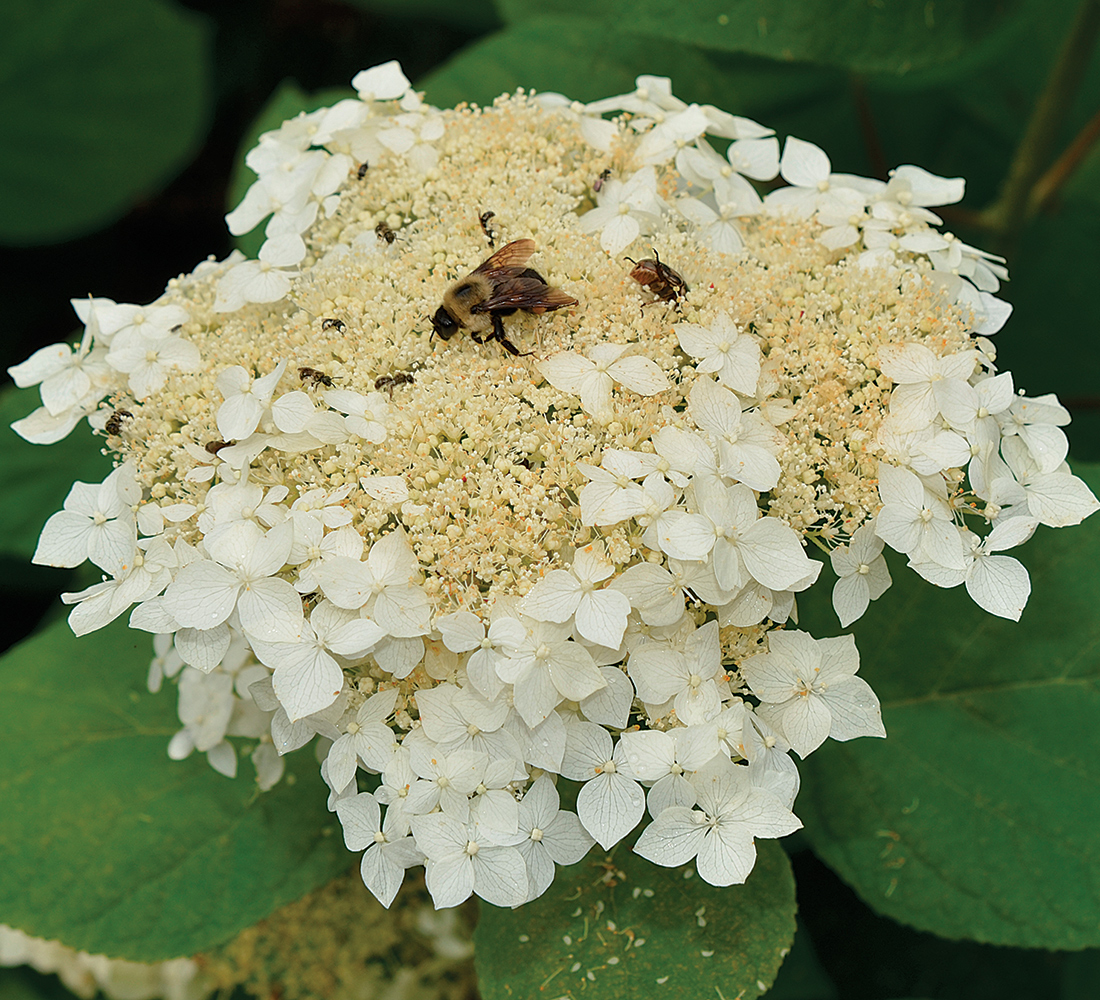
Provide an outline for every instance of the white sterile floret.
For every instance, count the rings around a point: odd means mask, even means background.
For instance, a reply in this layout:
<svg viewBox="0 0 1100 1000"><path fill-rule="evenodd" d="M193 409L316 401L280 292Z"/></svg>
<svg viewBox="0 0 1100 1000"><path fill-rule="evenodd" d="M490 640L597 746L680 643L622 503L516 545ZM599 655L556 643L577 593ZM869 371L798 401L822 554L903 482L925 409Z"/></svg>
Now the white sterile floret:
<svg viewBox="0 0 1100 1000"><path fill-rule="evenodd" d="M295 641L302 621L301 598L288 582L275 576L285 564L293 538L293 526L285 521L267 532L255 524L246 520L207 543L208 559L199 559L182 568L165 593L165 605L181 627L210 630L224 623L236 608L243 631L253 636L270 641Z"/></svg>
<svg viewBox="0 0 1100 1000"><path fill-rule="evenodd" d="M1065 459L1068 452L1068 441L1064 432L1059 429L1070 422L1070 414L1058 401L1053 393L1041 397L1031 398L1024 396L1013 397L1010 405L995 412L1002 437L1018 436L1024 443L1033 457L1040 473L1054 473Z"/></svg>
<svg viewBox="0 0 1100 1000"><path fill-rule="evenodd" d="M596 585L612 576L615 568L601 544L592 543L576 551L570 571L553 570L529 592L519 606L523 613L536 620L563 623L574 617L578 634L592 643L615 649L620 645L630 610L630 601L620 592L609 589L597 589Z"/></svg>
<svg viewBox="0 0 1100 1000"><path fill-rule="evenodd" d="M756 497L746 485L735 484L731 486L711 486L695 490L700 514L688 514L671 524L660 539L661 549L679 559L704 560L710 555L717 584L723 589L737 591L753 579L774 590L785 590L813 572L814 566L803 551L801 539L791 527L776 518L764 516L758 507Z"/></svg>
<svg viewBox="0 0 1100 1000"><path fill-rule="evenodd" d="M719 641L717 621L711 621L695 631L679 649L660 642L649 643L635 650L628 661L628 670L642 701L653 706L664 706L669 703L679 720L688 725L700 724L714 718L722 708L719 684L726 680Z"/></svg>
<svg viewBox="0 0 1100 1000"><path fill-rule="evenodd" d="M572 640L569 626L536 621L519 642L512 642L506 639L502 644L503 657L496 662L497 675L505 682L513 685L513 704L527 725L533 727L544 720L563 699L579 701L606 685L589 651L581 644Z"/></svg>
<svg viewBox="0 0 1100 1000"><path fill-rule="evenodd" d="M653 233L660 224L662 204L657 192L657 173L651 165L635 172L625 183L616 179L609 179L597 195L597 206L580 217L579 226L584 233L600 232L600 244L610 256L617 256L640 235Z"/></svg>
<svg viewBox="0 0 1100 1000"><path fill-rule="evenodd" d="M992 614L1016 621L1020 619L1031 590L1030 579L1026 569L1015 558L992 554L1022 544L1030 538L1039 521L1032 518L1018 516L998 520L990 533L984 539L965 529L959 529L963 541L965 566L962 570L948 569L933 563L911 563L911 567L928 581L945 588L951 588L965 582L967 592L978 605Z"/></svg>
<svg viewBox="0 0 1100 1000"><path fill-rule="evenodd" d="M700 106L693 104L664 118L644 135L634 155L638 161L648 165L664 164L673 159L678 151L702 136L709 126L708 116Z"/></svg>
<svg viewBox="0 0 1100 1000"><path fill-rule="evenodd" d="M566 747L560 770L561 776L585 782L577 797L577 813L584 827L604 849L608 850L635 827L644 812L644 792L629 771L622 742L613 749L611 736L602 727L586 722L577 722L567 728Z"/></svg>
<svg viewBox="0 0 1100 1000"><path fill-rule="evenodd" d="M956 412L970 401L974 391L967 381L973 373L978 357L977 351L964 351L939 358L928 348L920 344L897 344L884 346L879 353L880 370L898 385L890 396L890 413L902 430L918 430L928 425L941 411Z"/></svg>
<svg viewBox="0 0 1100 1000"><path fill-rule="evenodd" d="M405 95L411 87L411 83L402 71L398 61L392 60L357 73L351 82L363 102L395 100Z"/></svg>
<svg viewBox="0 0 1100 1000"><path fill-rule="evenodd" d="M1025 444L1018 437L1010 436L1002 441L1002 453L1010 475L1014 478L1017 488L1013 489L1001 480L1004 472L994 478L994 487L999 481L1004 489L1000 501L1001 505L1026 503L1030 516L1051 527L1063 527L1077 524L1100 508L1100 504L1084 481L1072 475L1064 463L1056 472L1042 473L1037 462Z"/></svg>
<svg viewBox="0 0 1100 1000"><path fill-rule="evenodd" d="M762 701L758 711L761 717L783 735L800 757L806 757L829 737L843 742L861 736L885 736L878 699L867 683L855 676L859 666L859 655L851 635L818 640L803 631L774 631L769 634L769 652L748 657L739 667L752 692Z"/></svg>
<svg viewBox="0 0 1100 1000"><path fill-rule="evenodd" d="M719 745L716 722L671 729L666 732L651 730L624 732L621 738L632 774L644 783L653 782L647 795L647 808L653 819L670 806L694 806L696 799L695 791L685 776L699 770L719 753Z"/></svg>
<svg viewBox="0 0 1100 1000"><path fill-rule="evenodd" d="M504 699L487 700L472 688L459 688L452 684L445 683L416 693L422 731L444 754L460 750L485 753L492 762L502 761L511 763L508 779L525 776L522 766L522 749L511 733L502 728L508 719L511 709Z"/></svg>
<svg viewBox="0 0 1100 1000"><path fill-rule="evenodd" d="M225 441L239 441L245 439L255 431L265 410L269 405L276 386L286 367L286 362L282 360L270 374L253 380L247 369L240 366L231 366L219 373L216 385L225 400L219 408L217 414L218 429Z"/></svg>
<svg viewBox="0 0 1100 1000"><path fill-rule="evenodd" d="M345 843L348 849L354 852L366 849L361 862L361 876L365 885L385 907L389 907L404 880L405 870L424 861L424 856L411 836L401 836L391 840L385 831L378 801L370 792L362 792L336 802L336 811L343 829Z"/></svg>
<svg viewBox="0 0 1100 1000"><path fill-rule="evenodd" d="M259 251L259 259L236 262L219 283L214 308L215 312L234 312L248 303L264 303L277 302L285 297L299 271L297 265L307 253L302 238L294 233L267 239Z"/></svg>
<svg viewBox="0 0 1100 1000"><path fill-rule="evenodd" d="M482 780L489 760L487 754L466 750L460 750L446 754L427 737L415 739L408 738L404 745L408 747L412 769L423 781L417 785L415 801L409 805L418 814L429 813L437 807L443 812L464 823L469 819L469 796Z"/></svg>
<svg viewBox="0 0 1100 1000"><path fill-rule="evenodd" d="M133 506L140 498L140 488L134 480L133 468L123 464L109 474L102 484L74 483L60 511L50 517L43 528L32 562L37 564L61 567L74 567L89 559L96 565L115 576L120 575L131 567L136 549L136 519Z"/></svg>
<svg viewBox="0 0 1100 1000"><path fill-rule="evenodd" d="M833 605L841 624L845 628L864 614L871 600L876 600L888 589L892 582L882 551L884 543L876 534L874 524L864 524L854 533L848 545L839 546L830 552L832 567L838 578L832 593Z"/></svg>
<svg viewBox="0 0 1100 1000"><path fill-rule="evenodd" d="M325 401L331 407L345 414L345 424L349 432L374 444L379 444L386 440L389 405L384 394L379 392L373 392L366 395L346 390L330 390L325 393Z"/></svg>
<svg viewBox="0 0 1100 1000"><path fill-rule="evenodd" d="M820 210L836 215L847 215L862 209L866 201L865 196L855 189L845 175L832 174L829 157L816 145L788 135L780 162L780 173L789 185L770 192L764 199L765 208L775 213L790 215L799 218L809 218Z"/></svg>
<svg viewBox="0 0 1100 1000"><path fill-rule="evenodd" d="M754 838L779 838L800 829L802 824L773 794L752 784L748 768L720 755L691 777L699 809L677 806L667 807L643 832L634 849L639 855L664 866L675 867L695 858L699 875L710 884L720 886L744 883L757 860Z"/></svg>
<svg viewBox="0 0 1100 1000"><path fill-rule="evenodd" d="M918 562L928 560L951 569L963 569L963 549L952 518L952 512L945 499L934 494L920 478L912 472L879 462L879 490L884 505L879 512L875 524L875 533L893 548Z"/></svg>
<svg viewBox="0 0 1100 1000"><path fill-rule="evenodd" d="M717 446L720 473L759 491L771 490L778 482L781 470L776 456L782 437L756 413L744 412L735 394L706 377L695 380L689 395L689 413L696 426L714 437Z"/></svg>
<svg viewBox="0 0 1100 1000"><path fill-rule="evenodd" d="M113 368L128 375L128 385L135 398L140 400L161 389L165 384L171 372L189 372L197 370L201 364L201 356L198 348L189 341L153 330L147 331L142 327L131 331L124 331L114 338L105 361Z"/></svg>
<svg viewBox="0 0 1100 1000"><path fill-rule="evenodd" d="M413 816L410 822L417 846L427 856L426 869L427 886L437 909L457 906L473 893L495 906L516 906L527 900L529 885L523 857L515 847L499 846L486 829L473 822L465 824L443 813Z"/></svg>
<svg viewBox="0 0 1100 1000"><path fill-rule="evenodd" d="M351 610L361 610L375 620L389 636L408 638L428 634L430 609L426 594L417 584L420 568L404 530L398 529L384 536L372 546L364 562L341 555L324 560L315 572L315 577L326 597L339 607Z"/></svg>
<svg viewBox="0 0 1100 1000"><path fill-rule="evenodd" d="M650 359L639 356L622 357L629 345L602 344L590 348L587 357L571 352L559 352L538 363L539 370L556 389L579 396L585 412L600 419L610 421L612 413L612 386L617 383L644 396L651 396L670 388L671 384L657 364Z"/></svg>
<svg viewBox="0 0 1100 1000"><path fill-rule="evenodd" d="M720 383L750 397L755 395L760 374L761 354L759 345L755 339L740 332L727 313L721 312L709 329L690 323L679 323L673 328L681 347L691 357L699 359L695 367L700 373L717 373Z"/></svg>
<svg viewBox="0 0 1100 1000"><path fill-rule="evenodd" d="M553 881L556 865L571 865L580 861L595 843L575 814L561 809L558 791L549 775L543 774L532 783L519 803L518 828L514 834L497 838L505 846L516 847L525 862L528 878L528 902L543 894Z"/></svg>
<svg viewBox="0 0 1100 1000"><path fill-rule="evenodd" d="M394 733L384 721L393 713L399 693L395 687L376 694L365 700L352 718L344 724L344 734L333 743L327 756L329 774L334 784L342 787L352 780L360 764L372 772L382 773L389 764L398 745Z"/></svg>

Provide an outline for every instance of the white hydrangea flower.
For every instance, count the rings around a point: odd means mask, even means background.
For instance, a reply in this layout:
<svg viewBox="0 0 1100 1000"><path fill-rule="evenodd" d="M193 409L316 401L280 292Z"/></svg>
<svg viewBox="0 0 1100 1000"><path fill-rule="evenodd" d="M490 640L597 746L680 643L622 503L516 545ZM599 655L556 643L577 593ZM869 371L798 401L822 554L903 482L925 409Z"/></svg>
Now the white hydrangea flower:
<svg viewBox="0 0 1100 1000"><path fill-rule="evenodd" d="M759 344L750 337L742 335L727 313L723 312L718 315L709 329L690 323L679 323L673 328L681 346L688 355L698 359L696 370L703 373L717 373L720 382L738 392L750 397L755 395L760 374L761 356Z"/></svg>
<svg viewBox="0 0 1100 1000"><path fill-rule="evenodd" d="M219 408L217 418L219 431L225 441L238 441L249 437L256 429L265 410L269 405L275 389L286 368L286 362L282 361L268 374L254 380L246 369L240 366L230 366L218 374L217 385L225 400Z"/></svg>
<svg viewBox="0 0 1100 1000"><path fill-rule="evenodd" d="M646 235L655 231L661 223L662 204L657 192L657 177L653 166L638 170L624 182L610 178L603 186L597 196L597 206L581 216L579 224L582 231L588 233L600 232L600 245L611 256L617 256L641 235Z"/></svg>
<svg viewBox="0 0 1100 1000"><path fill-rule="evenodd" d="M691 781L699 809L677 806L667 807L643 833L633 849L642 857L668 867L676 867L694 858L700 876L711 885L724 886L743 883L751 872L756 856L754 837L779 838L800 829L802 824L773 794L752 784L748 768L732 764L729 759L720 755L693 775Z"/></svg>
<svg viewBox="0 0 1100 1000"><path fill-rule="evenodd" d="M346 847L354 852L366 849L361 862L361 875L366 886L386 908L390 906L404 880L406 870L423 862L424 856L411 836L401 836L391 840L385 830L378 801L370 792L362 792L336 802L336 811L343 829Z"/></svg>
<svg viewBox="0 0 1100 1000"><path fill-rule="evenodd" d="M878 700L869 686L855 674L859 667L859 655L851 635L818 640L803 631L776 631L769 634L769 652L751 656L740 665L741 672L752 691L762 702L758 710L761 717L783 735L800 757L806 757L829 737L842 741L862 736L886 737Z"/></svg>
<svg viewBox="0 0 1100 1000"><path fill-rule="evenodd" d="M668 378L652 360L641 356L621 357L629 346L607 344L591 348L588 358L572 352L559 352L538 363L539 370L555 388L579 396L585 412L600 419L610 420L612 413L612 386L617 383L644 396L654 395L671 387Z"/></svg>
<svg viewBox="0 0 1100 1000"><path fill-rule="evenodd" d="M847 627L863 615L872 600L876 600L888 589L892 582L882 551L884 543L876 534L874 524L865 524L854 533L848 545L839 546L830 552L832 567L838 578L832 593L833 605L842 626Z"/></svg>
<svg viewBox="0 0 1100 1000"><path fill-rule="evenodd" d="M644 812L644 792L632 776L626 761L625 749L621 742L613 749L611 736L602 727L586 722L578 722L568 726L565 751L560 770L562 776L584 782L577 799L578 816L585 829L607 851L635 827Z"/></svg>

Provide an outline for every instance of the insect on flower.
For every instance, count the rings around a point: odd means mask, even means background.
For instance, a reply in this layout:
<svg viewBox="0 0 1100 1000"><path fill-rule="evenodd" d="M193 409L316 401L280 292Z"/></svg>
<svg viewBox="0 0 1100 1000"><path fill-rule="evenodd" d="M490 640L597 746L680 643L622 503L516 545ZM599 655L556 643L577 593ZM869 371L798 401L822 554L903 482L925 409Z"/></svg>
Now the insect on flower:
<svg viewBox="0 0 1100 1000"><path fill-rule="evenodd" d="M346 328L344 323L340 320L335 318L326 318L322 320L322 330L326 331L331 330L335 330L343 333Z"/></svg>
<svg viewBox="0 0 1100 1000"><path fill-rule="evenodd" d="M397 237L395 232L384 222L380 222L375 226L375 231L378 238L388 244L393 244Z"/></svg>
<svg viewBox="0 0 1100 1000"><path fill-rule="evenodd" d="M358 167L357 174L357 180L363 180L369 168L369 162L364 162Z"/></svg>
<svg viewBox="0 0 1100 1000"><path fill-rule="evenodd" d="M680 295L688 292L689 288L681 275L660 260L656 250L654 250L654 258L648 258L637 261L627 257L635 266L630 273L630 277L654 293L657 297L656 301L673 302L678 308Z"/></svg>
<svg viewBox="0 0 1100 1000"><path fill-rule="evenodd" d="M495 248L495 233L489 224L490 220L495 216L495 212L491 211L482 212L479 218L480 226L488 241L490 248Z"/></svg>
<svg viewBox="0 0 1100 1000"><path fill-rule="evenodd" d="M221 450L234 444L234 441L218 440L213 440L205 444L205 451L212 455L216 455Z"/></svg>
<svg viewBox="0 0 1100 1000"><path fill-rule="evenodd" d="M597 179L593 182L592 187L593 191L597 193L601 190L606 180L610 178L611 174L610 168L605 168L600 174Z"/></svg>
<svg viewBox="0 0 1100 1000"><path fill-rule="evenodd" d="M334 381L332 377L316 369L309 367L300 367L298 370L299 378L304 382L314 385L322 385L328 388L333 387Z"/></svg>
<svg viewBox="0 0 1100 1000"><path fill-rule="evenodd" d="M120 434L125 422L133 419L133 414L129 411L118 407L108 418L105 424L105 429L108 434L112 435L116 435Z"/></svg>
<svg viewBox="0 0 1100 1000"><path fill-rule="evenodd" d="M538 314L577 304L577 300L558 288L549 285L537 271L524 266L537 247L532 239L521 239L505 245L472 272L451 286L444 294L443 303L431 319L434 332L447 341L462 327L469 330L472 338L479 344L494 338L515 357L522 354L506 336L501 317L511 315L520 310Z"/></svg>
<svg viewBox="0 0 1100 1000"><path fill-rule="evenodd" d="M391 399L393 395L393 390L396 386L415 383L415 378L411 373L405 372L397 372L392 375L382 376L375 380L374 387L376 391L387 390Z"/></svg>

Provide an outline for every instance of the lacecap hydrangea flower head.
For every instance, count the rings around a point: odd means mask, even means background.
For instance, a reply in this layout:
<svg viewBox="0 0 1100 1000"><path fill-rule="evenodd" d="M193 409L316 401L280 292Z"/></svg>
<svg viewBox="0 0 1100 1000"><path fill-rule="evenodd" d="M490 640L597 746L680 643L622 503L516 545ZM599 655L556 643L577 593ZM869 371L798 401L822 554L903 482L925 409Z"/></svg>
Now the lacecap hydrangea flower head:
<svg viewBox="0 0 1100 1000"><path fill-rule="evenodd" d="M516 906L545 892L556 870L645 826L633 849L659 865L695 863L713 885L743 882L755 863L754 841L796 830L797 763L831 737L885 736L877 698L861 677L852 636L814 637L794 627L797 595L819 582L823 561L806 556L809 542L830 554L839 624L847 627L890 587L884 544L934 586L964 588L989 613L1017 620L1030 594L1028 571L1006 552L1043 525L1075 525L1099 505L1065 463L1068 414L1054 396L1019 395L989 340L1011 312L997 297L1003 262L941 231L935 207L960 200L964 183L901 165L886 182L833 173L826 153L730 113L678 100L666 78L640 77L635 92L589 104L520 91L487 107L429 108L393 62L358 74L355 98L295 118L263 136L246 161L259 177L227 221L238 235L267 220L259 260L205 261L144 307L95 298L73 302L86 331L79 345L48 346L10 371L19 386L41 385L42 407L13 426L27 440L48 445L87 420L118 461L103 484L78 483L42 532L36 563L99 566L103 582L64 597L78 635L121 617L155 636L149 688L176 682L182 727L167 749L177 759L197 750L231 776L245 747L263 789L280 780L281 756L319 738L329 796L369 888L388 906L410 867L423 864L436 906L454 906L474 893L495 904ZM520 241L527 285L560 289L560 307L525 312L531 298L473 303L499 330L434 338L432 320L449 289L504 246ZM580 783L575 813L560 809L558 777Z"/></svg>

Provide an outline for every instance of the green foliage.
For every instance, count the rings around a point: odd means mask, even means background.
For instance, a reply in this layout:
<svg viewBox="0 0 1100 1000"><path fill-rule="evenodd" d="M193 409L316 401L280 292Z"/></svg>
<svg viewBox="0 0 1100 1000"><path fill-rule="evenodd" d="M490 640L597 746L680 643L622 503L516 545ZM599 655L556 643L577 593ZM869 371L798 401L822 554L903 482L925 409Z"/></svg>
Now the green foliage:
<svg viewBox="0 0 1100 1000"><path fill-rule="evenodd" d="M89 428L83 421L65 440L49 446L29 444L11 431L9 425L36 409L40 402L37 388L24 390L9 388L0 393L0 554L27 560L33 555L42 526L51 514L59 510L74 481L99 482L111 471L111 463L89 439Z"/></svg>
<svg viewBox="0 0 1100 1000"><path fill-rule="evenodd" d="M1021 623L1003 621L967 604L965 594L934 588L898 566L894 586L854 627L861 656L861 674L879 694L889 738L827 744L805 761L803 788L796 806L814 850L877 911L940 936L1019 946L1074 949L1100 945L1100 799L1093 793L1100 774L1100 619L1095 615L1100 593L1095 569L1100 561L1100 520L1062 531L1043 528L1021 552L1035 588ZM803 626L818 636L838 631L824 589L803 601ZM1100 485L1100 468L1078 469L1095 491Z"/></svg>
<svg viewBox="0 0 1100 1000"><path fill-rule="evenodd" d="M9 0L5 4L5 29L0 46L0 118L5 124L5 153L0 170L0 243L24 245L71 239L114 221L169 178L192 156L206 131L209 110L209 36L204 19L164 0Z"/></svg>
<svg viewBox="0 0 1100 1000"><path fill-rule="evenodd" d="M289 758L287 776L272 792L258 793L246 761L234 781L215 773L200 754L175 763L165 755L166 742L178 727L173 696L149 696L143 684L151 654L149 635L128 629L124 618L101 631L76 640L62 621L54 624L0 658L0 699L5 719L0 731L0 852L0 921L78 949L141 961L157 961L210 948L322 884L350 865L335 818L325 809L325 790L309 753Z"/></svg>
<svg viewBox="0 0 1100 1000"><path fill-rule="evenodd" d="M474 939L480 990L485 1000L525 997L583 997L592 1000L654 995L673 1000L703 996L754 997L770 986L794 935L794 883L785 853L776 841L760 841L756 866L745 885L719 888L708 885L694 872L694 864L674 869L660 868L632 853L625 844L617 847L607 862L589 859L560 870L544 896L514 911L483 905Z"/></svg>
<svg viewBox="0 0 1100 1000"><path fill-rule="evenodd" d="M70 1000L73 995L63 987L56 977L43 975L26 968L0 968L0 1000Z"/></svg>
<svg viewBox="0 0 1100 1000"><path fill-rule="evenodd" d="M793 946L785 958L774 983L767 995L768 1000L837 1000L838 995L836 988L823 969L815 951L814 946L803 923L799 919Z"/></svg>
<svg viewBox="0 0 1100 1000"><path fill-rule="evenodd" d="M760 56L785 62L800 61L845 68L854 72L902 75L956 60L985 46L996 47L1001 31L1014 29L1012 15L1022 4L1022 0L991 5L980 0L943 0L935 4L886 3L870 4L863 0L802 0L798 4L777 0L745 0L733 5L724 0L694 0L690 5L674 0L599 0L547 0L535 6L523 0L497 0L504 19L514 23L534 16L573 14L590 18L592 34L627 34L674 41L704 48Z"/></svg>
<svg viewBox="0 0 1100 1000"><path fill-rule="evenodd" d="M282 123L302 113L330 106L341 100L354 97L356 93L348 87L330 88L309 95L292 80L284 80L271 96L251 125L241 144L227 190L227 211L238 205L256 178L256 174L245 164L244 158L248 151L255 147L261 134L278 129ZM265 239L264 230L266 223L262 222L250 232L235 239L237 247L249 257L255 259Z"/></svg>
<svg viewBox="0 0 1100 1000"><path fill-rule="evenodd" d="M685 99L758 114L792 102L821 99L821 95L843 84L834 72L806 67L780 68L762 59L750 65L732 64L724 54L704 52L668 38L594 31L592 22L581 16L549 15L522 20L475 43L417 83L431 103L444 107L465 101L487 104L500 94L521 87L562 92L575 99L586 101L634 90L636 76L641 72L672 76L677 94Z"/></svg>

